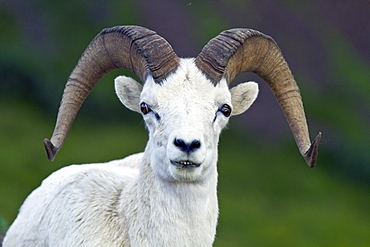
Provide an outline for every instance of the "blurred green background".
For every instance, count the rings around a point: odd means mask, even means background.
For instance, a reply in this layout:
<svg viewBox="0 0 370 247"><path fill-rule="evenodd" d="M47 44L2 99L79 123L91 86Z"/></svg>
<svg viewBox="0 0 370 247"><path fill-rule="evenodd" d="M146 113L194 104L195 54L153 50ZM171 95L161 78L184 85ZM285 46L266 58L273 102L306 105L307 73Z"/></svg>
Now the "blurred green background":
<svg viewBox="0 0 370 247"><path fill-rule="evenodd" d="M23 200L50 173L68 164L98 162L120 158L143 150L147 140L147 134L140 116L124 108L114 94L113 79L120 74L132 75L125 70L111 72L103 78L87 99L78 116L63 148L53 163L47 161L42 142L43 138L51 136L61 95L67 78L83 51L96 34L106 27L131 24L146 26L167 39L180 57L195 57L208 40L227 28L244 27L256 29L273 37L281 48L301 88L312 139L319 131L323 132L317 168L309 169L299 154L285 119L271 92L262 80L253 74L247 73L236 78L235 83L248 80L260 82L260 96L248 112L232 119L229 128L222 133L219 148L219 192L220 216L215 246L266 246L270 245L301 246L370 246L370 240L370 70L370 1L355 1L288 0L283 1L263 0L258 1L236 0L221 1L179 0L172 1L138 0L98 0L54 1L0 0L0 232L4 232L14 219Z"/></svg>

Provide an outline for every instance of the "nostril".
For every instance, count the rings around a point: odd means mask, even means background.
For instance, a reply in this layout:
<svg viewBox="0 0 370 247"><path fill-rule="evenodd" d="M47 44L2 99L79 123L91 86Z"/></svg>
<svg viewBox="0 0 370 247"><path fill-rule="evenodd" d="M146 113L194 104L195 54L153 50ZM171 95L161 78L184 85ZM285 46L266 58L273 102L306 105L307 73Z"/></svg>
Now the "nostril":
<svg viewBox="0 0 370 247"><path fill-rule="evenodd" d="M174 143L174 145L180 149L181 151L186 152L190 152L194 151L199 148L200 148L201 144L199 140L193 140L192 142L188 143L187 143L182 139L175 138Z"/></svg>
<svg viewBox="0 0 370 247"><path fill-rule="evenodd" d="M201 144L199 140L194 140L190 145L190 149L196 149L200 148Z"/></svg>
<svg viewBox="0 0 370 247"><path fill-rule="evenodd" d="M181 149L186 148L186 146L185 142L181 139L179 139L175 138L174 143L174 145L180 148Z"/></svg>

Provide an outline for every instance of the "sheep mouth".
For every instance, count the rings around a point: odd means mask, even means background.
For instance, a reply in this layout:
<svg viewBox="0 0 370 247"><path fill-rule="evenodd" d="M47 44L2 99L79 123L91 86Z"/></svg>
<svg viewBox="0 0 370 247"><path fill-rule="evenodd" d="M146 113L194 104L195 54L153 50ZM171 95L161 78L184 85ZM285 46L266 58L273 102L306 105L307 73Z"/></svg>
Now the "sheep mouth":
<svg viewBox="0 0 370 247"><path fill-rule="evenodd" d="M184 168L195 167L199 167L200 165L201 164L194 163L188 160L184 161L172 161L171 159L171 163L179 168Z"/></svg>

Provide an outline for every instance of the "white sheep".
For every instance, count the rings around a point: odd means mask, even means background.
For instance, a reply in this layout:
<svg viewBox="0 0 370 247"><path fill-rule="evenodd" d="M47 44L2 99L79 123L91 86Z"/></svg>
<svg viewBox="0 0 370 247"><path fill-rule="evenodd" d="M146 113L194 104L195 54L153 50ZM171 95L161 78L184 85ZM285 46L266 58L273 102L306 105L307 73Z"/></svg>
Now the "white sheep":
<svg viewBox="0 0 370 247"><path fill-rule="evenodd" d="M82 103L98 80L110 70L120 67L134 71L144 83L144 87L131 78L121 76L115 79L116 94L126 107L142 114L149 132L149 139L144 153L136 154L123 159L100 164L72 165L56 171L43 181L40 187L33 191L24 202L16 219L5 236L4 247L14 246L211 246L215 237L218 214L217 191L217 147L220 133L227 123L230 116L240 114L249 108L258 95L257 83L242 83L229 90L228 85L236 75L246 71L253 71L265 79L275 94L288 120L300 151L310 167L315 166L320 133L311 146L299 90L276 44L270 37L251 29L232 29L223 32L208 43L197 58L179 59L168 43L153 31L138 26L121 26L104 30L91 42L68 79L62 100L55 129L51 140L44 141L48 156L51 161L63 144L69 129Z"/></svg>

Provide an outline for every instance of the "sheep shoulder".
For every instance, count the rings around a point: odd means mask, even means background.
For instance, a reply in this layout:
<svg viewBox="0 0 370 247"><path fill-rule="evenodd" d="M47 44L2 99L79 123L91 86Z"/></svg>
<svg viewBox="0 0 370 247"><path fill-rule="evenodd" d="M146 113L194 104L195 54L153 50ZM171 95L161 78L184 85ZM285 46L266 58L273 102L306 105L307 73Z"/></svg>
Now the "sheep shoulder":
<svg viewBox="0 0 370 247"><path fill-rule="evenodd" d="M81 246L123 246L128 245L127 230L121 228L126 225L126 218L119 213L120 202L122 194L128 195L133 194L126 191L135 187L136 180L139 173L139 168L143 154L139 153L122 159L99 164L71 165L58 170L45 179L40 186L29 195L20 209L19 215L8 232L3 246L11 246L15 243L19 246L38 246L71 246L77 243ZM44 243L45 238L49 243ZM22 228L22 232L16 231Z"/></svg>

